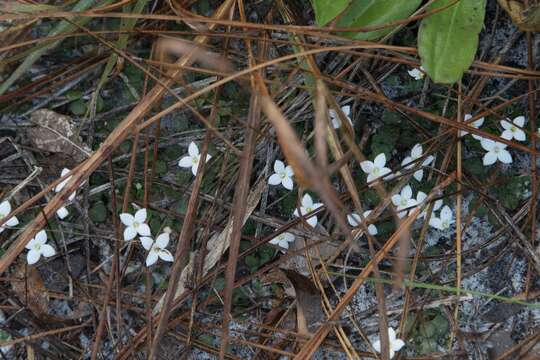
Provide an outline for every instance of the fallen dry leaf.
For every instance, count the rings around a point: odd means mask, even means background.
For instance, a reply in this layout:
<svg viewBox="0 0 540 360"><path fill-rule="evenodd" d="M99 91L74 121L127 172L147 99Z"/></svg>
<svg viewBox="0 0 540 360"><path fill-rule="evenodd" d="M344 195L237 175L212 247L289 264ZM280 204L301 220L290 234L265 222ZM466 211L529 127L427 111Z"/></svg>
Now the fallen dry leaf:
<svg viewBox="0 0 540 360"><path fill-rule="evenodd" d="M62 153L71 156L78 162L87 158L91 152L89 148L76 133L76 125L71 117L57 113L53 111L45 109L41 109L32 113L31 117L31 121L35 126L28 129L28 137L30 142L38 149L49 152L58 153Z"/></svg>

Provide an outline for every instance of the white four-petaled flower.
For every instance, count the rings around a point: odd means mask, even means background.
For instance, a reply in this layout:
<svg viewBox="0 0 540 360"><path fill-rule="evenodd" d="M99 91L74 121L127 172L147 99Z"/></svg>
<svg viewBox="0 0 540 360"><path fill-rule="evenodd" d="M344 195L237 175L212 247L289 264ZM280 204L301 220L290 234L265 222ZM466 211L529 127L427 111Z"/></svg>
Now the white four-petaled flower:
<svg viewBox="0 0 540 360"><path fill-rule="evenodd" d="M481 141L481 145L487 152L483 158L483 164L486 166L494 164L498 160L505 164L512 163L512 158L510 153L506 149L507 145L499 142L494 141L490 139L483 138Z"/></svg>
<svg viewBox="0 0 540 360"><path fill-rule="evenodd" d="M282 184L287 190L292 190L294 186L294 181L293 183L292 176L294 175L292 167L289 165L285 166L283 162L277 159L274 164L274 171L275 173L271 175L268 181L270 185L275 185Z"/></svg>
<svg viewBox="0 0 540 360"><path fill-rule="evenodd" d="M471 127L471 126L477 129L484 124L484 117L482 117L478 119L467 125L467 126ZM460 130L459 132L459 136L461 137L466 135L470 133L467 131ZM467 121L472 118L472 114L465 114L464 119L464 121ZM474 134L471 136L477 140L481 140L482 138L481 136Z"/></svg>
<svg viewBox="0 0 540 360"><path fill-rule="evenodd" d="M423 202L424 202L427 197L427 194L419 190L416 197L416 201L419 206L424 206ZM442 207L443 203L443 199L439 199L437 200L436 200L433 206L432 212L434 212L438 210ZM427 214L427 209L421 212L418 216L418 218L424 218Z"/></svg>
<svg viewBox="0 0 540 360"><path fill-rule="evenodd" d="M444 230L449 229L450 225L454 223L452 211L449 206L445 205L440 212L439 217L432 216L429 221L429 225L435 228L440 230Z"/></svg>
<svg viewBox="0 0 540 360"><path fill-rule="evenodd" d="M416 161L422 157L423 153L423 149L421 144L416 144L411 151L411 155L404 158L401 165L406 169L410 169L417 165ZM421 181L423 177L423 167L430 165L433 162L434 158L431 154L423 160L421 164L421 168L414 172L413 176L417 181Z"/></svg>
<svg viewBox="0 0 540 360"><path fill-rule="evenodd" d="M145 223L147 216L147 212L145 208L144 208L137 211L134 216L128 213L121 213L120 216L121 221L126 227L124 231L124 240L128 241L134 239L137 235L144 236L151 236L150 227Z"/></svg>
<svg viewBox="0 0 540 360"><path fill-rule="evenodd" d="M6 200L0 204L0 220L2 220L12 211L11 204ZM14 216L10 218L4 223L4 224L0 226L0 233L4 231L5 227L10 227L17 226L19 223L18 218Z"/></svg>
<svg viewBox="0 0 540 360"><path fill-rule="evenodd" d="M396 352L400 351L400 350L405 344L406 343L402 340L397 338L395 330L391 327L389 327L388 330L389 347L389 351L390 359L391 357L392 359ZM380 339L377 339L372 345L375 350L379 353L381 352L381 343Z"/></svg>
<svg viewBox="0 0 540 360"><path fill-rule="evenodd" d="M160 258L165 261L170 262L174 260L172 255L169 250L166 249L170 238L168 233L166 232L159 235L154 241L151 237L143 236L140 238L142 245L148 252L146 260L146 266L151 266Z"/></svg>
<svg viewBox="0 0 540 360"><path fill-rule="evenodd" d="M525 123L525 116L517 116L512 122L508 119L500 121L501 126L505 129L501 135L502 138L509 140L515 139L518 141L526 141L526 134L522 129Z"/></svg>
<svg viewBox="0 0 540 360"><path fill-rule="evenodd" d="M407 215L407 211L401 211L407 209L413 207L417 205L417 201L412 197L412 189L410 185L406 185L399 194L392 195L392 201L395 206L398 213L398 218L402 218Z"/></svg>
<svg viewBox="0 0 540 360"><path fill-rule="evenodd" d="M414 68L411 70L407 70L408 74L416 80L420 80L424 78L425 74L423 71L424 71L424 69L421 65L420 68Z"/></svg>
<svg viewBox="0 0 540 360"><path fill-rule="evenodd" d="M293 215L297 217L304 216L309 213L318 209L324 204L320 203L314 203L310 195L309 194L305 194L302 199L300 209L300 214L298 213L298 209L294 209ZM306 219L306 221L310 226L314 227L318 224L318 219L316 215L313 215Z"/></svg>
<svg viewBox="0 0 540 360"><path fill-rule="evenodd" d="M349 224L354 227L359 227L362 222L362 221L358 213L354 212L352 213L347 215L347 219ZM368 233L373 236L378 234L378 230L376 226L373 224L369 224L367 230L368 228ZM371 212L371 210L366 210L368 211L364 211L363 216L364 220L368 217Z"/></svg>
<svg viewBox="0 0 540 360"><path fill-rule="evenodd" d="M288 232L283 232L269 241L270 244L276 245L284 249L288 249L289 247L289 243L293 242L295 240L295 236L292 234Z"/></svg>
<svg viewBox="0 0 540 360"><path fill-rule="evenodd" d="M374 180L378 178L382 177L392 172L389 168L385 167L386 163L386 158L384 152L376 156L373 162L368 160L360 162L361 169L367 174L368 174L367 178L367 182L369 183Z"/></svg>
<svg viewBox="0 0 540 360"><path fill-rule="evenodd" d="M194 142L190 142L188 149L188 155L181 158L178 164L180 167L187 168L191 168L193 175L196 175L199 166L200 160L201 154L200 156L199 150L197 146ZM206 158L206 163L211 159L211 155L207 153Z"/></svg>
<svg viewBox="0 0 540 360"><path fill-rule="evenodd" d="M58 184L56 186L54 190L54 192L59 193L65 186L68 183L72 176L69 176ZM61 219L63 219L69 215L69 212L66 207L63 206L56 211L57 216ZM61 172L61 177L67 175L70 171L71 170L67 168L63 168ZM69 197L69 201L73 201L76 195L76 192L73 192Z"/></svg>
<svg viewBox="0 0 540 360"><path fill-rule="evenodd" d="M55 251L53 247L47 244L47 235L44 229L37 233L35 237L30 240L26 246L29 251L27 255L27 260L28 264L32 265L39 261L41 256L48 257L55 255Z"/></svg>
<svg viewBox="0 0 540 360"><path fill-rule="evenodd" d="M341 121L338 115L335 110L331 109L329 111L329 115L331 119L332 125L334 129L337 129L341 127ZM346 117L352 127L353 126L352 121L350 117L350 111L351 107L349 105L341 107L341 110Z"/></svg>

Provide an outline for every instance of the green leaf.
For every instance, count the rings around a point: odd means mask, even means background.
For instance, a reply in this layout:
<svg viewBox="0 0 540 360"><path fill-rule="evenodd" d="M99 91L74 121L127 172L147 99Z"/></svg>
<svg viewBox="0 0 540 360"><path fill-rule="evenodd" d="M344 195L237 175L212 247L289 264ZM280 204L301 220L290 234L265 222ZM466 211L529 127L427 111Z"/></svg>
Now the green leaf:
<svg viewBox="0 0 540 360"><path fill-rule="evenodd" d="M80 99L70 103L69 108L70 111L75 115L80 116L84 114L85 114L87 108L86 105L85 101L81 99Z"/></svg>
<svg viewBox="0 0 540 360"><path fill-rule="evenodd" d="M347 8L351 0L311 0L312 5L315 11L316 23L319 26L324 26L338 15Z"/></svg>
<svg viewBox="0 0 540 360"><path fill-rule="evenodd" d="M422 66L434 82L450 84L457 82L472 63L477 50L478 40L478 35L483 25L485 12L486 0L461 0L455 4L422 20L418 36L418 49L422 62ZM437 0L428 7L427 11L443 7L449 4L452 0Z"/></svg>
<svg viewBox="0 0 540 360"><path fill-rule="evenodd" d="M96 202L90 209L89 212L89 216L92 221L97 222L104 222L106 219L108 214L107 213L107 209L103 202L99 201L100 202Z"/></svg>
<svg viewBox="0 0 540 360"><path fill-rule="evenodd" d="M361 27L385 24L398 20L404 19L410 16L419 6L422 0L353 0L351 5L337 23L337 27ZM393 27L367 32L355 32L345 33L345 35L355 39L366 40L372 40L380 38L391 32L395 27Z"/></svg>
<svg viewBox="0 0 540 360"><path fill-rule="evenodd" d="M252 270L256 270L258 268L259 264L259 259L256 257L252 255L250 255L245 258L245 262L247 266L251 268Z"/></svg>

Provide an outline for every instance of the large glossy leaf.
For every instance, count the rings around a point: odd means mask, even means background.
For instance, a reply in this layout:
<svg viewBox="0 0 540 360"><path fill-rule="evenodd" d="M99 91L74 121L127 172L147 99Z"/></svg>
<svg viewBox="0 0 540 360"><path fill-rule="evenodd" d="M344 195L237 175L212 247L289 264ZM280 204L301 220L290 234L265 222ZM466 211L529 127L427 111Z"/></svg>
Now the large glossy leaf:
<svg viewBox="0 0 540 360"><path fill-rule="evenodd" d="M472 63L477 50L478 40L478 35L483 25L485 10L486 0L461 0L449 7L422 20L418 36L418 48L423 67L428 74L435 82L451 84L457 82ZM455 0L438 0L431 4L428 10L444 7Z"/></svg>
<svg viewBox="0 0 540 360"><path fill-rule="evenodd" d="M312 5L315 11L316 23L319 26L323 26L327 24L344 10L346 9L349 4L350 4L351 0L311 0Z"/></svg>
<svg viewBox="0 0 540 360"><path fill-rule="evenodd" d="M422 0L352 0L351 4L344 14L337 22L337 27L360 27L390 23L397 20L404 19L411 15L419 6ZM355 39L366 40L372 40L380 38L391 32L395 28L391 27L383 29L367 32L357 32L345 33L345 35Z"/></svg>

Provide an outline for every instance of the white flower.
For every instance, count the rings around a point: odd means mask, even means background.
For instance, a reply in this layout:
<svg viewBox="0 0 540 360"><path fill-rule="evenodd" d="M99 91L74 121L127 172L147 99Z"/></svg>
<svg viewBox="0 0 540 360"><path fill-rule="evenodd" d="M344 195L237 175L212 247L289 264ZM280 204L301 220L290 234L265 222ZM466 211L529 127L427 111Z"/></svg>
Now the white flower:
<svg viewBox="0 0 540 360"><path fill-rule="evenodd" d="M5 201L1 203L0 204L0 220L3 220L12 210L11 206L9 202L10 201ZM4 231L5 227L10 227L17 226L19 223L17 217L13 216L8 220L1 226L0 227L0 233Z"/></svg>
<svg viewBox="0 0 540 360"><path fill-rule="evenodd" d="M305 194L302 199L301 203L300 212L300 216L298 213L298 209L294 209L293 215L297 217L305 215L320 208L324 204L320 203L314 203L310 195L309 194ZM306 219L307 223L314 228L318 223L318 219L316 215L313 215Z"/></svg>
<svg viewBox="0 0 540 360"><path fill-rule="evenodd" d="M434 216L430 218L429 225L435 228L440 230L444 230L449 229L450 225L454 223L452 211L449 206L445 205L440 212L440 216L436 217Z"/></svg>
<svg viewBox="0 0 540 360"><path fill-rule="evenodd" d="M289 247L289 243L293 242L295 240L295 236L292 234L288 232L283 232L269 241L271 244L279 246L284 249L288 249Z"/></svg>
<svg viewBox="0 0 540 360"><path fill-rule="evenodd" d="M421 144L416 144L411 151L411 155L404 158L401 164L405 169L410 169L416 165L415 162L422 157L423 153L423 149ZM433 162L434 158L431 154L424 159L421 165L423 167L430 165ZM415 171L413 175L416 180L420 182L423 177L423 168L418 169L420 170Z"/></svg>
<svg viewBox="0 0 540 360"><path fill-rule="evenodd" d="M332 125L334 129L337 129L341 127L341 121L338 115L335 110L331 109L329 111L329 115L331 119ZM352 127L353 126L352 121L350 118L350 111L351 107L349 105L341 107L341 110L346 117Z"/></svg>
<svg viewBox="0 0 540 360"><path fill-rule="evenodd" d="M427 197L427 194L421 191L418 191L416 199L416 201L419 206L423 206L424 204L423 203ZM442 207L443 203L443 199L437 199L434 204L432 211L434 212L438 210ZM419 214L418 218L424 218L427 214L427 209L426 209Z"/></svg>
<svg viewBox="0 0 540 360"><path fill-rule="evenodd" d="M392 196L392 203L396 206L399 218L403 218L407 213L407 211L400 211L405 209L410 208L417 205L417 201L412 198L412 190L410 186L411 185L407 185L401 190L400 194L396 194Z"/></svg>
<svg viewBox="0 0 540 360"><path fill-rule="evenodd" d="M394 358L395 352L401 351L399 350L406 344L403 340L396 338L396 334L395 330L391 327L388 328L389 348L389 352L390 358ZM381 352L381 344L380 339L377 339L372 345L375 350L379 353Z"/></svg>
<svg viewBox="0 0 540 360"><path fill-rule="evenodd" d="M517 116L511 123L508 119L500 121L501 126L505 129L501 135L502 138L509 140L515 139L518 141L526 141L526 134L522 129L525 123L525 116Z"/></svg>
<svg viewBox="0 0 540 360"><path fill-rule="evenodd" d="M54 192L59 193L65 186L71 178L73 176L69 176L58 184L57 185L54 190ZM57 216L62 220L63 219L69 215L69 211L64 207L62 207L56 211ZM64 169L61 172L61 177L62 177L69 173L70 169L66 168L62 168ZM76 192L73 192L69 197L69 201L73 201L76 195Z"/></svg>
<svg viewBox="0 0 540 360"><path fill-rule="evenodd" d="M481 145L487 152L483 158L483 164L486 166L494 164L498 160L505 164L512 163L512 158L510 153L506 149L507 145L499 142L494 141L490 139L483 138L481 141Z"/></svg>
<svg viewBox="0 0 540 360"><path fill-rule="evenodd" d="M282 184L287 190L292 190L294 185L292 178L293 174L294 175L292 167L290 165L286 166L282 161L276 160L274 164L274 171L275 173L271 175L268 181L270 185L275 185Z"/></svg>
<svg viewBox="0 0 540 360"><path fill-rule="evenodd" d="M377 178L382 177L392 172L391 170L385 166L386 162L386 158L384 152L375 157L374 162L366 160L360 163L362 170L367 174L368 174L367 178L367 182L369 183Z"/></svg>
<svg viewBox="0 0 540 360"><path fill-rule="evenodd" d="M200 155L199 150L197 146L194 142L190 142L188 149L188 156L182 157L178 164L180 167L187 168L191 168L193 175L196 175L200 161ZM211 159L211 155L207 153L206 158L206 163Z"/></svg>
<svg viewBox="0 0 540 360"><path fill-rule="evenodd" d="M160 258L165 261L170 262L174 260L172 255L166 248L168 244L169 240L169 233L162 233L157 237L155 241L152 238L144 236L140 238L141 242L143 246L148 252L146 260L146 266L151 266Z"/></svg>
<svg viewBox="0 0 540 360"><path fill-rule="evenodd" d="M137 211L134 216L128 213L121 213L120 216L121 221L126 227L124 231L124 240L131 240L137 236L138 233L141 236L151 236L150 227L145 223L147 216L147 212L145 208L144 208Z"/></svg>
<svg viewBox="0 0 540 360"><path fill-rule="evenodd" d="M53 247L47 244L46 245L47 239L47 235L45 231L46 230L42 230L37 233L35 237L30 240L26 246L29 251L27 255L27 260L28 264L32 265L39 261L41 256L48 257L55 255L55 251Z"/></svg>
<svg viewBox="0 0 540 360"><path fill-rule="evenodd" d="M358 213L354 212L346 216L349 224L354 227L359 227L362 221ZM378 230L376 226L374 224L370 224L369 226L368 224L368 233L373 236L378 234ZM363 213L363 218L366 219L369 215L371 212L371 210L368 210Z"/></svg>
<svg viewBox="0 0 540 360"><path fill-rule="evenodd" d="M420 80L424 78L425 74L423 71L424 71L424 69L421 65L420 68L416 68L407 71L409 75L415 79L416 80Z"/></svg>
<svg viewBox="0 0 540 360"><path fill-rule="evenodd" d="M467 126L471 126L477 129L484 124L484 117L482 117L478 119L467 125ZM459 136L461 137L466 135L470 133L467 131L460 130L459 132ZM467 121L472 118L472 114L465 114L464 119L464 121ZM474 134L471 136L477 140L481 140L482 138L481 136Z"/></svg>
<svg viewBox="0 0 540 360"><path fill-rule="evenodd" d="M64 207L60 207L56 212L57 216L62 220L69 215L69 211Z"/></svg>

